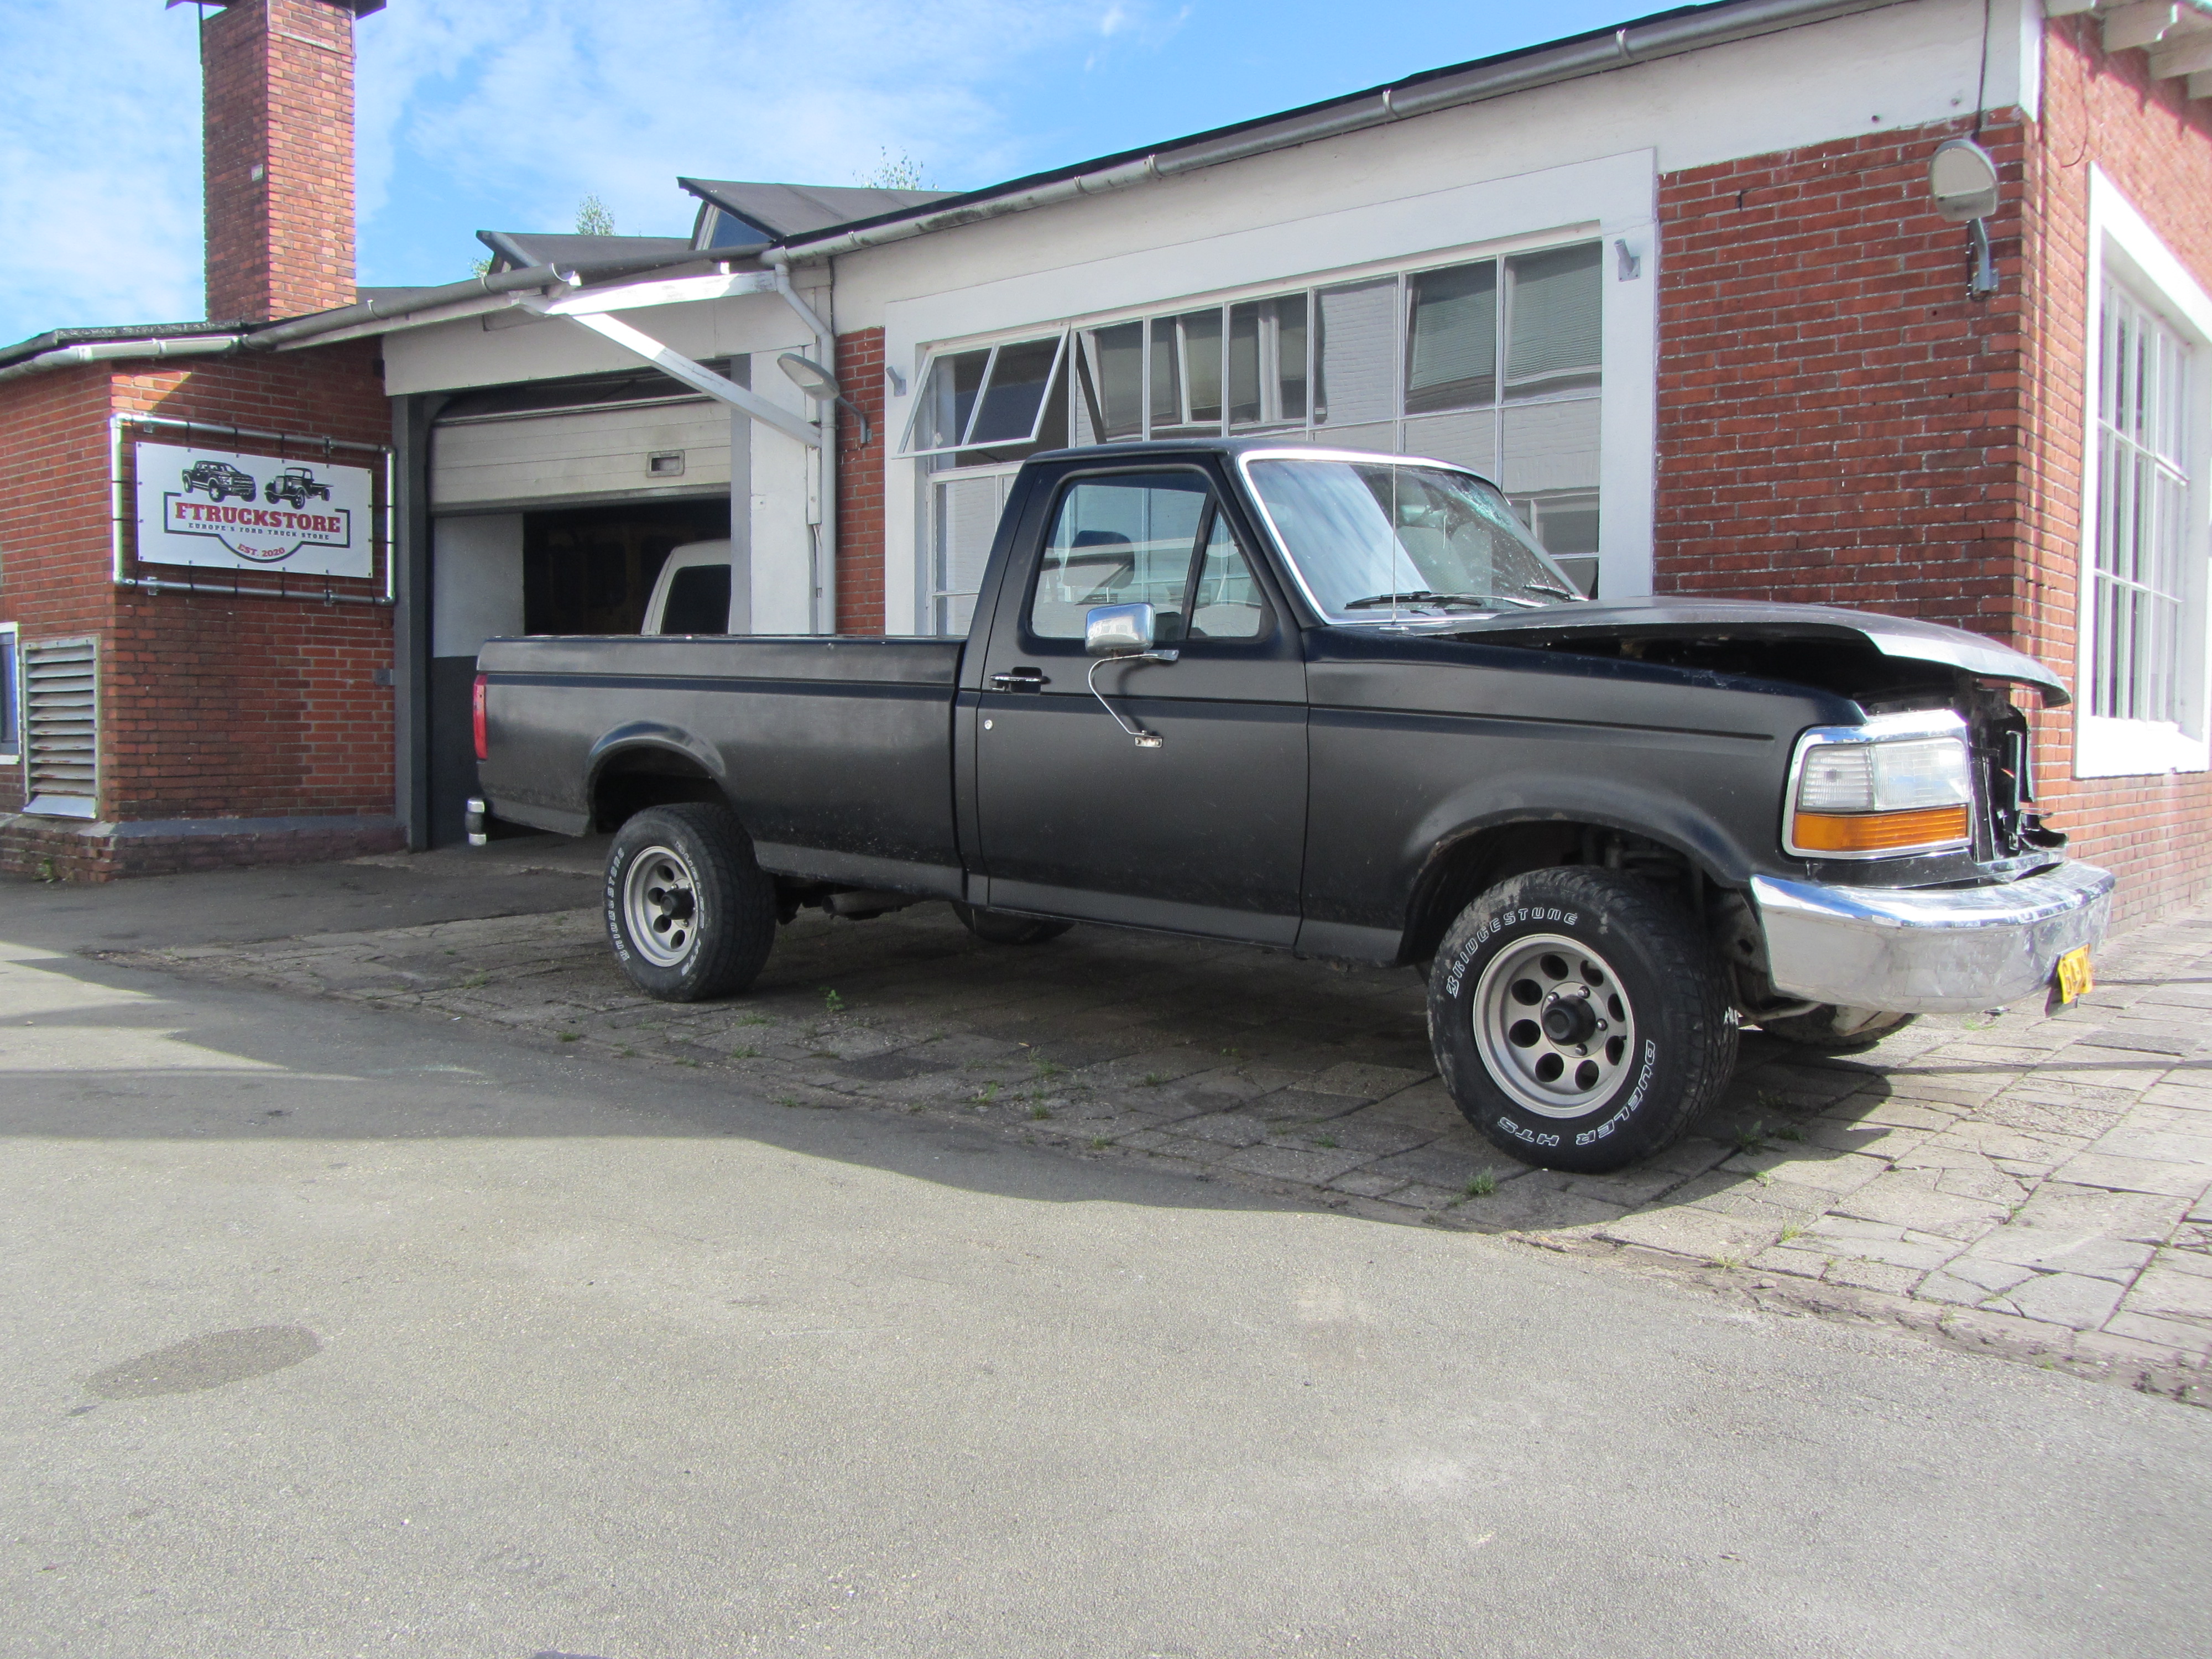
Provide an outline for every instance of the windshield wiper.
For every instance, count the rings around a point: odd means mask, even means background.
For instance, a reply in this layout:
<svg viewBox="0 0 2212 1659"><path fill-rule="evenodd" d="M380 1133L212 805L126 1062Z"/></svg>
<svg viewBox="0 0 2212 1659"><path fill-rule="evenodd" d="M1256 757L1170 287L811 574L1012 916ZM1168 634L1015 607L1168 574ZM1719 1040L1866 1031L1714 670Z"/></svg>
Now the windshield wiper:
<svg viewBox="0 0 2212 1659"><path fill-rule="evenodd" d="M1554 595L1561 599L1574 601L1583 601L1586 597L1578 592L1559 587L1545 582L1532 581L1522 584L1525 587L1532 591Z"/></svg>
<svg viewBox="0 0 2212 1659"><path fill-rule="evenodd" d="M1389 605L1419 604L1431 605L1463 605L1479 608L1490 608L1495 602L1494 596L1437 592L1425 590L1369 596L1349 602L1341 608L1347 611Z"/></svg>

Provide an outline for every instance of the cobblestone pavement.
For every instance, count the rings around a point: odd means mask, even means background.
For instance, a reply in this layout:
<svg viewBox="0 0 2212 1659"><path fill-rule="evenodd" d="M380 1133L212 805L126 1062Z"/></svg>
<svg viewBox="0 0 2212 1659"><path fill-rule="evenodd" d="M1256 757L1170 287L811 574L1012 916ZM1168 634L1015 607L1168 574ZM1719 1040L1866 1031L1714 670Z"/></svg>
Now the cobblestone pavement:
<svg viewBox="0 0 2212 1659"><path fill-rule="evenodd" d="M785 929L764 976L744 998L687 1007L641 998L618 974L595 909L109 957L112 960L481 1022L538 1042L726 1074L736 1089L798 1109L872 1108L953 1115L1084 1155L1154 1159L1375 1217L1510 1233L1533 1243L1690 1275L1765 1304L1873 1320L2203 1402L2212 1312L2212 915L2167 921L2106 945L2094 994L2055 1017L2033 1001L1996 1014L1926 1018L1859 1057L1815 1060L1753 1033L1723 1105L1660 1158L1609 1176L1572 1176L1528 1168L1477 1138L1447 1097L1429 1060L1421 986L1413 973L1298 962L1281 953L1085 927L1040 948L983 946L936 903L860 924L808 915Z"/></svg>

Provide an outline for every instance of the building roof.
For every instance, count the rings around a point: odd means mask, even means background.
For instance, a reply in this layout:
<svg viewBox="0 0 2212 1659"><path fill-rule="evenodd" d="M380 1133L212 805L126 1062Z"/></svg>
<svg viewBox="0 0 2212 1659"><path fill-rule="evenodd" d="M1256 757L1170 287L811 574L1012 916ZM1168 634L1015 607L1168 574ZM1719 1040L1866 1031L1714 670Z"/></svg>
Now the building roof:
<svg viewBox="0 0 2212 1659"><path fill-rule="evenodd" d="M778 241L949 199L955 192L868 187L812 186L776 183L702 179L686 177L678 179L679 186L708 204L761 231L763 242Z"/></svg>
<svg viewBox="0 0 2212 1659"><path fill-rule="evenodd" d="M567 269L582 267L609 270L631 264L644 267L691 251L691 239L630 235L479 231L477 238L494 252L493 270L551 265Z"/></svg>

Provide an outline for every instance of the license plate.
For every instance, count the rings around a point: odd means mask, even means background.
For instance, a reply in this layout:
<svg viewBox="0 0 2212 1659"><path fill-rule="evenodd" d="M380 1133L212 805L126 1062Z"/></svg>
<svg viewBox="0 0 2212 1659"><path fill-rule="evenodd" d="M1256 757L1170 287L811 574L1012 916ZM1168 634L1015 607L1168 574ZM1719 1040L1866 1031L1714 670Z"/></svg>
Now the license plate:
<svg viewBox="0 0 2212 1659"><path fill-rule="evenodd" d="M2082 946L2068 951L2059 957L2056 966L2055 981L2058 1001L2062 1006L2071 1004L2095 988L2089 947Z"/></svg>

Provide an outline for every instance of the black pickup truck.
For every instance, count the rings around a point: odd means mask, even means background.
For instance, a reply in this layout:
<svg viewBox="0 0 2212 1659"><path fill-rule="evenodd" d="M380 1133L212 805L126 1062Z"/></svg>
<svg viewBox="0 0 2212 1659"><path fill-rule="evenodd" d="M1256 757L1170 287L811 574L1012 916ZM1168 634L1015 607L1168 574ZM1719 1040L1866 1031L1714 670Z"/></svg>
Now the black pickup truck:
<svg viewBox="0 0 2212 1659"><path fill-rule="evenodd" d="M2072 995L2108 919L2111 875L2071 861L2035 811L2028 726L2014 690L2063 702L2063 683L2033 659L1954 629L1837 609L1696 599L1584 600L1488 482L1434 460L1210 440L1054 453L1028 461L1010 493L966 639L651 636L497 640L484 646L476 690L482 797L471 813L566 834L614 830L604 902L613 951L641 989L678 1001L741 992L801 905L857 917L942 899L984 940L1036 945L1079 921L1227 939L1425 971L1435 1056L1455 1099L1485 1136L1525 1160L1576 1171L1617 1169L1668 1143L1725 1085L1742 1024L1828 1053L1869 1045L1917 1012L1990 1007L2055 981Z"/></svg>

